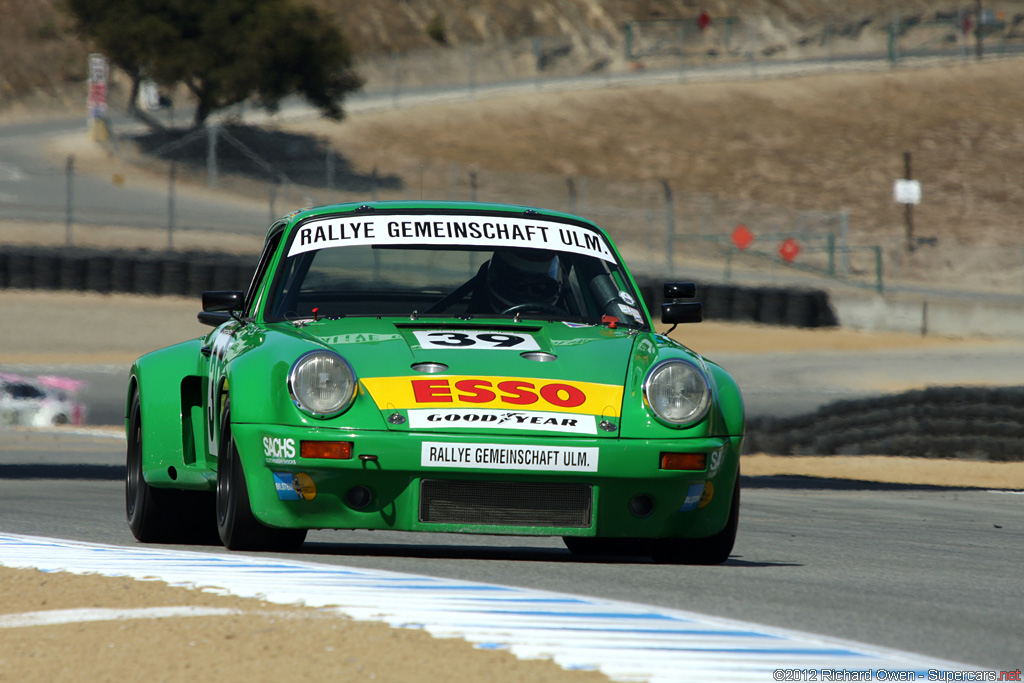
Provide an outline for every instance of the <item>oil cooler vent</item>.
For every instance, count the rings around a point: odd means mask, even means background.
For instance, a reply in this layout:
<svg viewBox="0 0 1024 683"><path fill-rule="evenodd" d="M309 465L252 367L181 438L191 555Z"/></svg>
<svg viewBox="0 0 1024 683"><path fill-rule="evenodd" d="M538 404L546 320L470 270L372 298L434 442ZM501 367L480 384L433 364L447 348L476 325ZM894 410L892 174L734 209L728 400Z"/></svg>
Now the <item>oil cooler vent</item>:
<svg viewBox="0 0 1024 683"><path fill-rule="evenodd" d="M542 527L562 527L585 528L592 525L592 486L582 484L460 481L456 480L422 480L420 491L419 521L434 523Z"/></svg>

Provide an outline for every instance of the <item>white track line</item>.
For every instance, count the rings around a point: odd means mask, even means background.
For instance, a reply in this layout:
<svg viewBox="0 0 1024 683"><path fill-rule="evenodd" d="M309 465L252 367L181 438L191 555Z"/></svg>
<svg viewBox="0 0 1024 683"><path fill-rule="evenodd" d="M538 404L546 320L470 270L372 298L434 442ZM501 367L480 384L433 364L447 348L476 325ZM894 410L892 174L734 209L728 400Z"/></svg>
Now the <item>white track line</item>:
<svg viewBox="0 0 1024 683"><path fill-rule="evenodd" d="M102 621L117 621L137 619L155 619L171 617L208 616L220 616L242 614L241 611L228 608L221 608L194 606L171 606L167 607L132 608L87 608L38 611L4 615L0 615L0 628L16 628L36 626L45 626Z"/></svg>
<svg viewBox="0 0 1024 683"><path fill-rule="evenodd" d="M151 579L277 603L329 607L356 619L382 621L395 627L422 628L436 636L463 638L484 649L505 649L523 659L548 658L567 669L598 669L613 679L627 681L771 681L777 669L913 672L926 679L929 670L960 671L979 668L869 645L693 613L624 602L448 579L238 554L212 554L144 547L121 547L0 533L0 566Z"/></svg>

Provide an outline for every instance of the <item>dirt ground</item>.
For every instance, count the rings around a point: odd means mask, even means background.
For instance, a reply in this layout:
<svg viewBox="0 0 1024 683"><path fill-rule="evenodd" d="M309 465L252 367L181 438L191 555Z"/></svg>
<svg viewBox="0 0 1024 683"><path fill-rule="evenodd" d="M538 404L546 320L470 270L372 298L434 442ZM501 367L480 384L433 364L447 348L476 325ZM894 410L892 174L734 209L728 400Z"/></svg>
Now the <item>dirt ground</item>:
<svg viewBox="0 0 1024 683"><path fill-rule="evenodd" d="M547 660L521 660L506 652L478 650L464 640L435 638L421 630L391 628L382 623L358 622L329 611L226 596L149 581L0 568L0 681L193 681L200 678L227 682L322 680L328 671L332 680L436 683L485 681L598 683L609 679L598 672L567 671ZM226 615L127 619L11 628L2 625L6 616L42 611L93 608L132 609L187 606L233 610Z"/></svg>

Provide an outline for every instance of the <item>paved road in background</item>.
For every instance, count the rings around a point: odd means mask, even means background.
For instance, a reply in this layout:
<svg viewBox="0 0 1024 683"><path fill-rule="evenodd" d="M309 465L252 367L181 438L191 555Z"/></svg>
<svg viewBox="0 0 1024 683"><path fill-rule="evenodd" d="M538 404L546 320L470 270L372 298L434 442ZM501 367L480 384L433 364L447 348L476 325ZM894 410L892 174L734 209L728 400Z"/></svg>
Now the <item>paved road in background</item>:
<svg viewBox="0 0 1024 683"><path fill-rule="evenodd" d="M68 119L43 120L0 126L0 218L63 224L67 219L68 180L66 159L54 160L41 151L53 138L79 133L84 141L88 139L88 127L84 117ZM74 223L123 226L166 230L168 226L169 187L159 189L140 186L129 178L123 186L115 185L109 177L75 172L71 186ZM267 205L230 198L203 198L191 194L186 198L175 193L174 230L205 230L264 234L270 221Z"/></svg>
<svg viewBox="0 0 1024 683"><path fill-rule="evenodd" d="M389 532L312 532L301 552L287 555L293 559L509 585L642 603L839 637L982 667L1016 669L1024 663L1020 637L1024 630L1024 587L1019 578L1024 559L1024 495L1009 493L775 477L745 478L739 537L732 559L720 567L661 566L644 560L583 560L570 556L559 539ZM27 431L6 431L0 441L0 531L127 546L135 545L124 519L122 440ZM192 547L203 552L226 553L221 547Z"/></svg>

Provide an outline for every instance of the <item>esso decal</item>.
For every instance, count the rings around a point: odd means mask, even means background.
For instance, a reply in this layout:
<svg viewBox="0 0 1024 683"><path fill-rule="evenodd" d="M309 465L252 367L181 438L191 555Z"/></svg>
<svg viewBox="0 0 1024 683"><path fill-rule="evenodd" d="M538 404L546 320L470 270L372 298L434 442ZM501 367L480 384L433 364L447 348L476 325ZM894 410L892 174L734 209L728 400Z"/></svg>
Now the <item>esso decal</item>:
<svg viewBox="0 0 1024 683"><path fill-rule="evenodd" d="M498 331L462 330L445 330L439 331L417 330L412 332L420 346L425 349L460 349L489 350L512 349L519 351L534 351L540 348L532 336Z"/></svg>
<svg viewBox="0 0 1024 683"><path fill-rule="evenodd" d="M619 385L553 379L464 376L456 376L363 378L362 382L381 409L393 409L484 408L521 411L549 411L610 417L618 416L622 403L623 387Z"/></svg>
<svg viewBox="0 0 1024 683"><path fill-rule="evenodd" d="M457 400L462 403L481 404L501 403L511 405L522 406L540 403L555 407L568 408L575 408L586 402L586 396L582 390L570 384L555 382L537 382L522 380L508 380L495 383L484 379L464 379L453 382L444 378L432 379L412 380L413 395L417 404L434 404L453 403Z"/></svg>
<svg viewBox="0 0 1024 683"><path fill-rule="evenodd" d="M283 438L264 436L263 442L265 457L269 459L294 459L296 455L295 439L291 438Z"/></svg>

